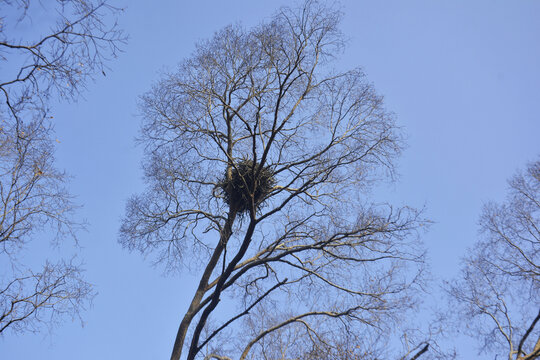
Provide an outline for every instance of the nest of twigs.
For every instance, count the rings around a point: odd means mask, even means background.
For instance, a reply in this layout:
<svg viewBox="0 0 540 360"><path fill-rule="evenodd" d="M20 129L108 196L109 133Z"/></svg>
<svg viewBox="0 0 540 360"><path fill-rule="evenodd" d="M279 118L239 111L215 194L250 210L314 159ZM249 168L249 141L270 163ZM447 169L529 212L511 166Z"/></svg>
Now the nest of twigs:
<svg viewBox="0 0 540 360"><path fill-rule="evenodd" d="M223 200L230 206L234 208L240 213L249 211L252 201L256 209L263 203L274 187L275 181L272 170L268 167L263 167L259 172L259 166L251 160L246 159L240 161L231 168L231 175L229 179L226 172L223 180L218 183L218 187L222 190Z"/></svg>

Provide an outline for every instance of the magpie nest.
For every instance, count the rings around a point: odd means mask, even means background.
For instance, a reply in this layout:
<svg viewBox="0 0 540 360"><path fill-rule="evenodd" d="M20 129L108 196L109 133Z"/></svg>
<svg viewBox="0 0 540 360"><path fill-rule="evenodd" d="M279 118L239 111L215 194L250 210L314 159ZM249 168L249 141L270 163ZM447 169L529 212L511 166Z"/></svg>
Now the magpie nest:
<svg viewBox="0 0 540 360"><path fill-rule="evenodd" d="M271 191L275 184L275 181L272 170L268 167L263 167L257 177L258 165L251 160L246 159L238 162L232 169L231 180L227 179L227 173L224 177L217 185L223 192L223 196L224 200L229 206L234 207L241 213L249 211L250 205L253 200L255 208L262 204ZM254 189L253 196L249 193ZM255 165L255 174L253 172Z"/></svg>

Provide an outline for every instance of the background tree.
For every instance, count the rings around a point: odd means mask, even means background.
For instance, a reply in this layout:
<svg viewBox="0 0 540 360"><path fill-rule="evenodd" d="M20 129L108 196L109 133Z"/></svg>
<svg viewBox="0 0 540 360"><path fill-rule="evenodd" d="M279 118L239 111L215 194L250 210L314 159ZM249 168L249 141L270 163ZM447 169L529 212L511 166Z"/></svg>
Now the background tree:
<svg viewBox="0 0 540 360"><path fill-rule="evenodd" d="M449 284L448 291L453 301L460 309L458 326L465 324L465 331L479 340L483 351L500 354L510 359L535 359L540 357L540 171L540 160L530 164L525 172L520 172L509 181L509 196L504 204L487 203L484 207L480 222L483 237L475 246L474 251L466 258L461 278Z"/></svg>
<svg viewBox="0 0 540 360"><path fill-rule="evenodd" d="M49 102L57 98L75 100L89 78L99 72L104 72L105 60L116 55L118 45L126 40L117 28L113 17L119 10L102 1L60 0L45 3L26 0L1 1L0 8L3 16L0 20L0 59L2 70L0 81L0 93L3 99L0 108L0 251L2 270L0 281L0 334L9 331L38 331L41 323L54 324L65 313L76 315L93 293L90 285L82 279L80 265L73 260L45 261L40 270L27 261L25 250L42 246L31 241L52 237L52 245L58 245L60 240L69 237L76 239L76 230L81 226L73 218L74 203L65 188L66 174L55 168L54 159L55 137L51 126ZM32 30L27 29L32 22Z"/></svg>
<svg viewBox="0 0 540 360"><path fill-rule="evenodd" d="M371 183L393 173L393 159L401 152L402 140L391 114L384 109L383 102L359 68L345 72L334 72L330 66L345 45L338 29L340 14L315 1L308 1L298 9L283 8L268 22L249 30L236 26L225 27L209 40L199 43L193 56L181 63L176 71L166 74L140 102L144 120L141 139L146 151L144 166L147 191L129 200L119 239L126 248L156 253L155 261L166 264L168 270L187 268L200 270L200 281L180 324L171 359L186 359L334 358L362 359L390 353L390 346L383 342L408 309L415 307L424 267L423 252L414 234L421 221L416 210L369 202L367 195ZM236 314L220 311L220 301L225 298L235 301Z"/></svg>

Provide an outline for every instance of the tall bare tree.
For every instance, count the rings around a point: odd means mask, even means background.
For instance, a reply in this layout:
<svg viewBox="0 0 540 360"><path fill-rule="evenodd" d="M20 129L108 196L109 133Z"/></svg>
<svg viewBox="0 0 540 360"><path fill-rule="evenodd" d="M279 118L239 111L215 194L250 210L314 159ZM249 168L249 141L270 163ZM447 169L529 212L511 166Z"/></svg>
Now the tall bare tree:
<svg viewBox="0 0 540 360"><path fill-rule="evenodd" d="M530 360L540 358L540 160L530 164L525 172L520 172L509 181L510 193L505 203L501 204L490 203L484 206L480 222L483 237L475 246L475 250L466 258L461 278L449 284L448 289L451 298L461 309L458 325L480 341L482 350L499 354L511 360Z"/></svg>
<svg viewBox="0 0 540 360"><path fill-rule="evenodd" d="M423 252L414 233L420 222L418 211L369 202L367 195L370 183L393 173L393 159L401 152L402 140L393 118L360 69L343 72L332 71L332 63L345 45L338 27L341 14L316 1L308 1L298 8L282 8L270 21L251 29L231 25L217 32L212 39L199 43L193 56L180 63L177 70L166 75L140 100L144 121L141 140L147 150L144 165L148 191L129 200L119 239L125 247L156 255L155 260L173 269L190 268L200 270L200 279L188 308L181 320L170 359L260 359L367 358L390 351L381 341L408 308L415 307L424 264ZM221 310L220 303L225 297L235 302L236 314Z"/></svg>
<svg viewBox="0 0 540 360"><path fill-rule="evenodd" d="M0 95L3 100L0 105L0 261L3 270L0 279L0 333L7 331L38 331L43 323L50 325L61 319L62 314L77 315L93 292L90 285L81 278L81 270L78 263L68 259L55 262L45 260L42 268L38 269L24 260L24 252L33 248L33 241L46 241L51 238L53 246L67 237L76 238L76 231L80 226L74 219L72 198L65 188L66 174L54 168L54 140L49 103L52 99L59 98L75 100L89 78L103 71L107 59L116 55L118 45L125 41L124 35L116 27L114 16L119 10L102 1L62 0L45 2L32 2L28 0L0 1L0 65L2 72L0 79Z"/></svg>

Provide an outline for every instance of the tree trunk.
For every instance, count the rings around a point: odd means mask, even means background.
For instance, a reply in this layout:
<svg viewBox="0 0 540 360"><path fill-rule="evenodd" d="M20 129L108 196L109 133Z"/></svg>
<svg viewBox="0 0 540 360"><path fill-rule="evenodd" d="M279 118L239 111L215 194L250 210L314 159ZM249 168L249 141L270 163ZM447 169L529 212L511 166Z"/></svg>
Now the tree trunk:
<svg viewBox="0 0 540 360"><path fill-rule="evenodd" d="M215 268L226 245L232 234L232 226L237 214L237 210L231 208L226 222L220 234L220 240L214 251L211 258L208 263L203 274L191 303L180 324L172 351L171 360L179 360L181 355L183 346L188 329L194 317L200 309L199 306L207 289L209 280Z"/></svg>

